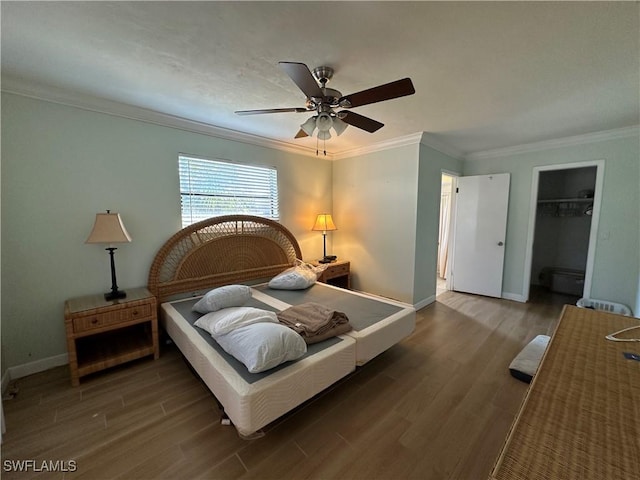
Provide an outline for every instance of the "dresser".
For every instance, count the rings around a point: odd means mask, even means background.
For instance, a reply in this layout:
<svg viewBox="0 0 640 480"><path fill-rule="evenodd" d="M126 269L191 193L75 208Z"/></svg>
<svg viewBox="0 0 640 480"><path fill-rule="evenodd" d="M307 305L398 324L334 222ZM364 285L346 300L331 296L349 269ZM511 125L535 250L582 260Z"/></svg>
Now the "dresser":
<svg viewBox="0 0 640 480"><path fill-rule="evenodd" d="M640 362L626 358L625 353L640 353L640 342L616 342L608 340L604 336L632 326L640 326L640 319L566 305L559 322L491 474L490 480L629 480L640 476ZM627 338L640 338L640 328L620 335Z"/></svg>

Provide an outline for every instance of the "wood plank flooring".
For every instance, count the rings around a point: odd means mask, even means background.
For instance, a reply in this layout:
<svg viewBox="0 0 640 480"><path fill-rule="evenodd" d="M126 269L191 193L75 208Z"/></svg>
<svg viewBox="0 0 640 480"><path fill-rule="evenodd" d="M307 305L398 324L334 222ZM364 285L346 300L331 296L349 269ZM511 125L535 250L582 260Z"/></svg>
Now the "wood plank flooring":
<svg viewBox="0 0 640 480"><path fill-rule="evenodd" d="M4 400L7 431L2 446L3 479L281 479L449 479L474 480L487 478L528 386L510 377L507 366L520 349L537 334L551 334L561 311L562 297L550 304L533 302L525 304L446 291L437 302L419 311L415 333L309 402L265 428L265 437L249 441L240 439L234 428L220 425L220 413L211 394L191 372L174 346L164 346L160 360L143 360L85 378L79 387L70 387L68 367L61 367L15 381L17 396ZM7 461L34 460L40 467L43 461L59 461L70 470L68 461L75 461L75 472L17 472L7 468Z"/></svg>

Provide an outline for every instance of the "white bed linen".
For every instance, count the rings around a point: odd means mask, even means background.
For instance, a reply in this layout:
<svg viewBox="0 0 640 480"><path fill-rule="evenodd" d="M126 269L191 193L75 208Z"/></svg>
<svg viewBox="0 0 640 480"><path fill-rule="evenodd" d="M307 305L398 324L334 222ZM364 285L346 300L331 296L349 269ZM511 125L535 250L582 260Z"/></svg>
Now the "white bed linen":
<svg viewBox="0 0 640 480"><path fill-rule="evenodd" d="M208 387L223 406L226 413L242 436L249 436L271 422L315 395L345 376L355 370L356 343L353 338L341 335L342 341L310 356L302 359L268 376L253 383L248 383L212 348L177 310L169 303L162 303L160 310L160 320L163 327Z"/></svg>

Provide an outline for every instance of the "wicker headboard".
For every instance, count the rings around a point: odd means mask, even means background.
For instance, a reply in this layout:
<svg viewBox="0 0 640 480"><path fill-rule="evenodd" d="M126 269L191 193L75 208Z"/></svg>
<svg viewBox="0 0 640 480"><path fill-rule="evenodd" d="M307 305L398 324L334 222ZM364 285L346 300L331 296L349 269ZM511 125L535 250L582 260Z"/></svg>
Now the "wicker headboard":
<svg viewBox="0 0 640 480"><path fill-rule="evenodd" d="M241 215L232 215L212 218L196 223L181 230L171 237L156 254L149 273L148 288L160 303L177 294L202 290L228 284L269 278L294 265L296 258L302 258L300 248L293 234L279 223L261 217Z"/></svg>

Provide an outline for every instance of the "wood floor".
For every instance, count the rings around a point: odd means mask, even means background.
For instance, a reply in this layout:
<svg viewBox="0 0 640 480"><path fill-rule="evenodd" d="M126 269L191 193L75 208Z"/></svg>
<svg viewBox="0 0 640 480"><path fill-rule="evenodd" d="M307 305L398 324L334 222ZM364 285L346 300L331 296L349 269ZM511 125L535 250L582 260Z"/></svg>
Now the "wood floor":
<svg viewBox="0 0 640 480"><path fill-rule="evenodd" d="M2 442L2 478L165 479L458 479L486 479L528 386L510 377L507 366L523 346L536 335L552 333L560 313L562 298L551 304L513 302L451 292L439 296L437 302L418 312L416 330L411 336L330 389L264 429L266 436L250 441L240 439L233 427L220 425L218 408L210 393L191 372L173 346L164 347L160 360L145 360L85 378L79 387L71 387L66 366L15 381L16 397L4 400L7 431ZM7 461L35 460L36 465L58 461L68 472L15 472L7 468Z"/></svg>

